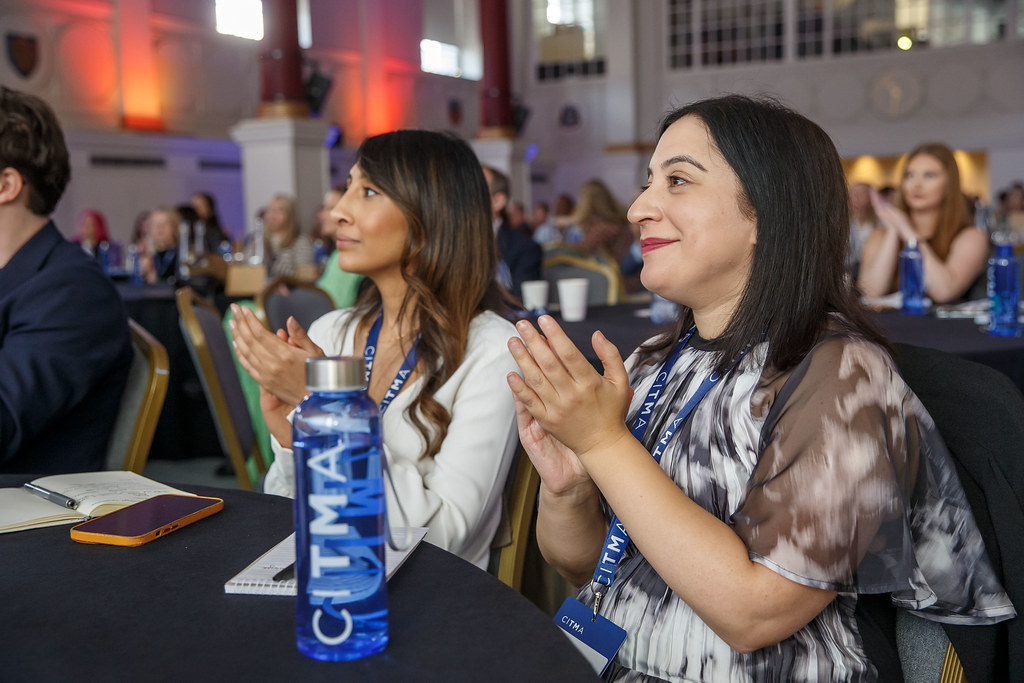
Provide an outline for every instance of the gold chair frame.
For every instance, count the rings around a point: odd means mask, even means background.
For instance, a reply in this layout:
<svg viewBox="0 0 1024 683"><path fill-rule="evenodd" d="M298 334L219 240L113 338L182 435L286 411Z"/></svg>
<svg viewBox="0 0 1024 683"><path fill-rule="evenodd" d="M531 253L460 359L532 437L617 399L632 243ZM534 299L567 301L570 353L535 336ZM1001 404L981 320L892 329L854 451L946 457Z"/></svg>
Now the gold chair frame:
<svg viewBox="0 0 1024 683"><path fill-rule="evenodd" d="M497 569L497 578L517 592L521 592L524 562L530 539L530 529L534 520L540 483L539 475L529 458L520 447L517 457L512 485L507 500L508 519L511 535L511 542L500 548Z"/></svg>
<svg viewBox="0 0 1024 683"><path fill-rule="evenodd" d="M243 452L209 347L205 334L194 311L194 307L199 306L206 308L216 315L218 322L221 318L221 314L213 304L197 294L190 287L183 287L176 292L176 301L180 316L194 350L199 366L198 370L207 390L210 406L224 442L228 457L232 463L239 486L245 490L254 490L247 465L249 459L254 460L259 474L266 472L266 466L260 453L258 444L254 442L252 453L247 454Z"/></svg>
<svg viewBox="0 0 1024 683"><path fill-rule="evenodd" d="M133 349L133 353L139 353L146 363L147 371L147 380L136 413L121 469L142 474L146 464L159 418L167 391L169 379L169 360L165 347L143 327L130 317L128 321Z"/></svg>
<svg viewBox="0 0 1024 683"><path fill-rule="evenodd" d="M599 273L607 279L608 285L606 300L607 305L616 305L624 298L625 294L624 284L620 269L612 263L605 263L595 258L584 254L574 255L563 253L557 253L550 256L545 257L542 263L542 273L546 273L551 266L566 265L592 271Z"/></svg>

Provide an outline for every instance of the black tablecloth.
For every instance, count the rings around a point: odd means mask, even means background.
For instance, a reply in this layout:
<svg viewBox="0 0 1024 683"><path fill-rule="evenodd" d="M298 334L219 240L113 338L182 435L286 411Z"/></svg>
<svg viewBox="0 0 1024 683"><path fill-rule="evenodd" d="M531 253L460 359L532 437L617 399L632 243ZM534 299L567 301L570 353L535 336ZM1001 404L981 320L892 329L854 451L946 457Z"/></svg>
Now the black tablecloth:
<svg viewBox="0 0 1024 683"><path fill-rule="evenodd" d="M223 584L292 530L291 501L281 497L203 487L182 487L191 492L225 498L224 511L138 548L80 544L70 540L67 525L1 535L3 579L0 583L0 680L10 683L21 681L300 681L571 681L596 680L592 670L547 615L486 572L424 541L389 582L390 640L384 652L366 659L343 663L325 663L306 658L295 649L295 598L224 594ZM16 486L29 478L15 475L0 476L0 486Z"/></svg>

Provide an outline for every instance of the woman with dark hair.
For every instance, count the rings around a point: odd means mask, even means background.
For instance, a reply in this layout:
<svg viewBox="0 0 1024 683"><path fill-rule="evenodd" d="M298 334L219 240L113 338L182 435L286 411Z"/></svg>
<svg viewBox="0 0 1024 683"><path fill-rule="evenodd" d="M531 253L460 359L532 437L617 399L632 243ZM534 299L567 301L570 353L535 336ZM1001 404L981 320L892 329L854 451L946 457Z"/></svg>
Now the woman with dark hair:
<svg viewBox="0 0 1024 683"><path fill-rule="evenodd" d="M264 488L271 493L292 494L294 478L288 414L305 395L303 362L310 355L362 355L372 362L368 392L385 409L382 424L386 453L399 500L411 526L428 526L427 539L484 568L500 515L501 493L517 442L513 401L509 392L495 390L515 365L504 343L515 328L497 313L506 307L496 277L497 264L488 188L478 161L467 144L449 135L406 129L369 138L360 147L344 193L330 213L336 224L337 259L342 270L367 276L354 306L325 315L311 325L308 336L290 319L285 342L262 328L251 313L235 307L235 334L240 361L262 387L261 403L270 429L279 446Z"/></svg>
<svg viewBox="0 0 1024 683"><path fill-rule="evenodd" d="M916 242L922 254L926 294L936 303L947 303L963 297L984 270L988 254L988 239L985 233L971 225L969 208L961 189L957 163L951 150L942 143L927 143L918 146L906 157L897 205L888 203L876 193L872 193L872 202L880 225L868 235L863 246L858 284L864 296L877 297L896 291L899 254L903 246L911 241Z"/></svg>
<svg viewBox="0 0 1024 683"><path fill-rule="evenodd" d="M204 223L204 244L207 252L216 253L220 248L221 242L230 241L229 237L221 224L217 213L215 200L211 194L204 192L197 192L192 195L190 202L200 221Z"/></svg>
<svg viewBox="0 0 1024 683"><path fill-rule="evenodd" d="M641 281L650 290L681 305L673 329L641 346L624 365L615 347L596 331L592 343L605 368L601 377L549 316L538 319L544 338L526 321L508 344L523 373L506 378L516 398L521 441L542 478L536 536L545 558L578 587L588 629L591 611L625 629L625 641L604 676L612 680L816 681L876 680L880 673L866 653L867 627L856 620L857 593L892 593L893 600L932 619L982 624L1009 618L1015 611L991 569L952 461L925 409L899 376L884 341L865 316L843 274L849 227L847 188L839 158L827 134L809 120L773 102L730 96L695 103L668 114L650 163L647 185L629 210L630 220L640 226L644 261Z"/></svg>

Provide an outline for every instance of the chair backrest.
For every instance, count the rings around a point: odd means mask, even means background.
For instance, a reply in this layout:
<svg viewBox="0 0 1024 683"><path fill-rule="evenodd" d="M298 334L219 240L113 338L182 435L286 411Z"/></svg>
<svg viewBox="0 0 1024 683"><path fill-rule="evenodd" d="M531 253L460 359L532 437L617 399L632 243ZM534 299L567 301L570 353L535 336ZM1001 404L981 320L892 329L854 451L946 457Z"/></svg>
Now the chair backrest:
<svg viewBox="0 0 1024 683"><path fill-rule="evenodd" d="M559 253L544 258L542 265L542 275L550 284L552 291L557 293L557 280L569 278L584 278L589 281L588 292L588 305L613 305L619 303L623 295L624 287L620 270L616 264L603 261L585 254L572 255L565 253Z"/></svg>
<svg viewBox="0 0 1024 683"><path fill-rule="evenodd" d="M176 292L180 325L208 401L222 448L232 462L240 488L253 490L254 477L249 469L249 463L253 462L257 477L265 471L265 465L258 450L248 409L235 367L228 342L222 326L220 313L213 304L199 296L191 288L185 287Z"/></svg>
<svg viewBox="0 0 1024 683"><path fill-rule="evenodd" d="M517 591L521 591L524 562L530 537L530 529L535 516L537 495L539 491L540 477L529 458L520 446L516 454L505 489L504 500L506 518L502 520L504 529L499 529L499 535L504 535L504 541L497 549L496 562L492 556L491 570L495 573L498 579Z"/></svg>
<svg viewBox="0 0 1024 683"><path fill-rule="evenodd" d="M1019 612L1024 608L1024 571L1020 564L1019 540L1024 536L1024 505L1019 494L1024 490L1024 396L1009 378L992 368L939 351L897 343L895 357L902 376L931 415L954 461L995 573ZM942 629L960 657L967 680L1024 680L1024 658L1019 653L1007 652L1006 643L1024 643L1024 620L1018 618L988 626L942 625ZM949 647L940 645L937 655L941 658Z"/></svg>
<svg viewBox="0 0 1024 683"><path fill-rule="evenodd" d="M232 264L227 267L225 277L225 295L230 296L253 296L263 288L267 279L267 269L265 265Z"/></svg>
<svg viewBox="0 0 1024 683"><path fill-rule="evenodd" d="M294 316L299 324L306 330L314 320L335 309L334 303L329 294L315 285L295 278L280 276L272 279L257 295L255 301L258 316L270 330L286 329L286 322L289 316Z"/></svg>
<svg viewBox="0 0 1024 683"><path fill-rule="evenodd" d="M109 471L121 469L142 474L146 463L167 390L169 378L169 362L167 353L162 344L137 322L129 318L133 355L131 367L107 450L106 467Z"/></svg>

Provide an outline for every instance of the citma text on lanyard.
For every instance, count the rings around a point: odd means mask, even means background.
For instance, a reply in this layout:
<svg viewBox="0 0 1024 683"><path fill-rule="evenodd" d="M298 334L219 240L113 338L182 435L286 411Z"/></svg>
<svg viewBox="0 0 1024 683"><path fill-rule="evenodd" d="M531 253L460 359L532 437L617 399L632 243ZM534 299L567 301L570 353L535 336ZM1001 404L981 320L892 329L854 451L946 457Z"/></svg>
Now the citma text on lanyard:
<svg viewBox="0 0 1024 683"><path fill-rule="evenodd" d="M605 540L603 550L592 580L592 587L595 594L594 615L598 613L602 597L613 581L618 564L629 541L629 535L614 513ZM664 389L671 371L686 345L697 329L694 325L676 346L660 368L635 420L631 430L634 437L642 442L655 407ZM651 452L652 457L659 463L666 447L678 428L710 390L723 377L713 370L671 421ZM746 353L745 348L736 359L731 367L735 367Z"/></svg>
<svg viewBox="0 0 1024 683"><path fill-rule="evenodd" d="M415 366L417 361L417 344L420 336L417 336L395 378L387 390L379 405L380 414L383 414L404 385ZM367 386L369 386L380 331L382 325L383 313L381 313L374 322L368 334L364 351L365 375Z"/></svg>

